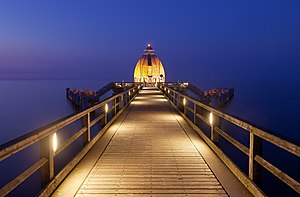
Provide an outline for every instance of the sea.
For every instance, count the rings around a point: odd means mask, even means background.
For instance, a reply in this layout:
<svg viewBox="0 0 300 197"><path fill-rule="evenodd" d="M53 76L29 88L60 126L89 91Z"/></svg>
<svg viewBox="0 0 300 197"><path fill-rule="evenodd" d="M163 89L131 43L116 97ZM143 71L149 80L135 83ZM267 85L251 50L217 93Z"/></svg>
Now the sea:
<svg viewBox="0 0 300 197"><path fill-rule="evenodd" d="M203 90L214 88L234 88L235 95L228 104L220 109L226 113L238 117L279 136L300 146L300 126L299 122L300 104L300 80L193 80L192 83ZM40 127L75 112L73 105L66 99L66 88L73 88L90 89L96 91L109 82L104 80L0 80L0 145ZM295 180L300 181L300 174L298 166L300 160L297 158L282 156L288 160L278 162L280 166L292 162L296 163L293 168L286 170L293 172ZM268 190L267 195L277 194L273 190L271 184L263 186ZM239 163L238 156L232 159ZM273 175L266 175L267 178ZM4 184L0 182L0 186Z"/></svg>

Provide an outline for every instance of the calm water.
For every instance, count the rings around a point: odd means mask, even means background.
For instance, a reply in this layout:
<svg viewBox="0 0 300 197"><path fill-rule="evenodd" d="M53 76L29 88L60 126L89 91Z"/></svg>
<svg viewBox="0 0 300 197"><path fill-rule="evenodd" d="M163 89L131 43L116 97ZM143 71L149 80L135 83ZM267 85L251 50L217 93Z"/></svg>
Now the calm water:
<svg viewBox="0 0 300 197"><path fill-rule="evenodd" d="M300 81L195 81L194 83L203 90L210 88L219 87L235 87L235 94L232 100L223 110L230 114L234 115L250 122L270 132L282 137L299 145L300 143L300 126L299 122L300 102ZM262 154L265 159L299 182L300 180L300 159L293 155L288 153L268 142L264 141ZM298 196L297 194L266 170L262 168L262 184L261 186L268 196ZM220 138L219 147L248 175L248 158L224 139ZM249 133L232 126L224 124L221 128L245 145L249 148Z"/></svg>
<svg viewBox="0 0 300 197"><path fill-rule="evenodd" d="M223 87L233 87L235 90L235 94L232 100L223 110L228 113L239 117L250 122L267 129L299 144L300 144L300 126L299 122L300 102L300 81L281 81L276 81L197 81L193 82L201 89L205 90L210 88Z"/></svg>
<svg viewBox="0 0 300 197"><path fill-rule="evenodd" d="M108 82L104 81L91 81L85 80L81 81L63 80L38 80L40 81L32 80L0 80L0 129L1 133L0 140L0 144L31 131L53 121L75 112L74 108L66 98L65 90L67 87L74 88L86 88L94 90L97 90Z"/></svg>
<svg viewBox="0 0 300 197"><path fill-rule="evenodd" d="M0 133L0 145L12 139L25 134L30 131L70 114L74 112L73 107L66 98L65 91L66 87L75 88L85 88L97 90L109 81L83 81L61 80L0 80ZM300 93L299 89L300 81L191 81L201 89L205 90L210 88L223 87L235 87L235 96L229 104L223 110L231 114L239 117L276 133L281 136L294 142L299 145L300 143L300 126L299 122L300 102ZM299 182L299 170L297 170L299 158L293 167L285 170L288 172L296 172L295 177ZM276 159L275 163L284 168L286 160L284 154L281 155L282 160ZM295 158L287 157L289 161L294 162ZM228 145L224 141L225 153ZM272 187L272 184L264 187L268 189ZM238 156L236 162L240 162L240 156ZM241 133L236 133L237 139ZM3 162L0 166L6 168ZM245 165L247 168L247 162L245 158ZM240 168L243 168L243 164L241 164ZM236 160L236 158L231 159Z"/></svg>

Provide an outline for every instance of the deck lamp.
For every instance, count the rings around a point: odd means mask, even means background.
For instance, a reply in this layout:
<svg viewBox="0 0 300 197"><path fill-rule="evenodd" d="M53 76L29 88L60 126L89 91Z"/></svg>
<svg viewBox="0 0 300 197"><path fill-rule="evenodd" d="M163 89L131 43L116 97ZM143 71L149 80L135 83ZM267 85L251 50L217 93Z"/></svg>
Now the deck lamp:
<svg viewBox="0 0 300 197"><path fill-rule="evenodd" d="M212 126L213 122L213 116L212 112L210 112L209 117L209 122Z"/></svg>
<svg viewBox="0 0 300 197"><path fill-rule="evenodd" d="M53 151L55 152L57 149L57 136L56 132L54 132L52 142L53 140Z"/></svg>
<svg viewBox="0 0 300 197"><path fill-rule="evenodd" d="M183 98L183 105L186 105L186 98Z"/></svg>
<svg viewBox="0 0 300 197"><path fill-rule="evenodd" d="M105 111L107 114L108 110L108 104L105 104Z"/></svg>

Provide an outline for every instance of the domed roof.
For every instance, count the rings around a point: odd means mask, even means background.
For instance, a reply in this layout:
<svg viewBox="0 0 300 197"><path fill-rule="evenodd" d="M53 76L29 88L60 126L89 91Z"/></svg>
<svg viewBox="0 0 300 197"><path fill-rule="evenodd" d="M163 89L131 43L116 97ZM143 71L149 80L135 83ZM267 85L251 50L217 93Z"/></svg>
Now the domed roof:
<svg viewBox="0 0 300 197"><path fill-rule="evenodd" d="M137 82L146 82L150 83L163 82L165 81L165 74L164 69L162 63L158 57L154 54L154 51L150 44L148 44L142 56L138 61L135 68L134 75L134 81Z"/></svg>

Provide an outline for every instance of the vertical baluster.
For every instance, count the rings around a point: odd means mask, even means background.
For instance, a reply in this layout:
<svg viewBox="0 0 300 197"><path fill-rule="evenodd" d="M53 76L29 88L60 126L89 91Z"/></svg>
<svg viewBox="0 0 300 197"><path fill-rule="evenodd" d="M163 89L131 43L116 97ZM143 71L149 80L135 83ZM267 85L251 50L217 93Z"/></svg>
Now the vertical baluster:
<svg viewBox="0 0 300 197"><path fill-rule="evenodd" d="M127 103L127 93L126 91L124 95L123 93L123 97L124 105L123 105L124 107Z"/></svg>
<svg viewBox="0 0 300 197"><path fill-rule="evenodd" d="M188 104L188 100L184 97L182 101L183 103L183 111L185 115L187 115L187 111L186 107Z"/></svg>
<svg viewBox="0 0 300 197"><path fill-rule="evenodd" d="M115 116L117 113L117 103L116 99L117 99L116 97L113 101L114 108L114 112L113 116Z"/></svg>
<svg viewBox="0 0 300 197"><path fill-rule="evenodd" d="M104 106L104 114L105 112L104 120L104 124L107 124L108 119L107 115L108 117L108 104L107 102Z"/></svg>
<svg viewBox="0 0 300 197"><path fill-rule="evenodd" d="M122 109L123 105L123 94L121 94L119 100L119 108Z"/></svg>
<svg viewBox="0 0 300 197"><path fill-rule="evenodd" d="M261 155L262 153L262 139L257 136L254 134L253 133L251 129L250 134L250 139L249 158L249 178L259 185L261 184L261 167L254 159L256 155Z"/></svg>
<svg viewBox="0 0 300 197"><path fill-rule="evenodd" d="M82 119L82 123L83 127L86 127L87 129L87 130L83 135L83 145L88 144L86 143L90 142L90 126L91 128L90 123L90 113L87 113Z"/></svg>
<svg viewBox="0 0 300 197"><path fill-rule="evenodd" d="M197 114L199 110L199 106L195 103L194 104L194 109L193 114L194 116L193 121L195 125L198 125L198 119Z"/></svg>
<svg viewBox="0 0 300 197"><path fill-rule="evenodd" d="M48 160L48 161L41 169L41 186L42 188L46 186L54 176L54 155L53 142L53 138L55 131L51 132L49 136L45 137L44 139L40 141L40 157L43 158L47 158Z"/></svg>
<svg viewBox="0 0 300 197"><path fill-rule="evenodd" d="M183 97L179 94L178 93L178 98L177 107L182 113L183 111L183 106L182 101L183 103Z"/></svg>
<svg viewBox="0 0 300 197"><path fill-rule="evenodd" d="M131 98L131 94L132 96L130 89L128 92L128 101L126 102L130 102Z"/></svg>
<svg viewBox="0 0 300 197"><path fill-rule="evenodd" d="M212 112L210 112L209 115L209 121L211 125L211 140L216 144L217 144L219 139L219 135L214 129L214 125L217 125L217 122L218 121L214 120L214 116Z"/></svg>
<svg viewBox="0 0 300 197"><path fill-rule="evenodd" d="M173 104L176 105L176 94L173 90Z"/></svg>

